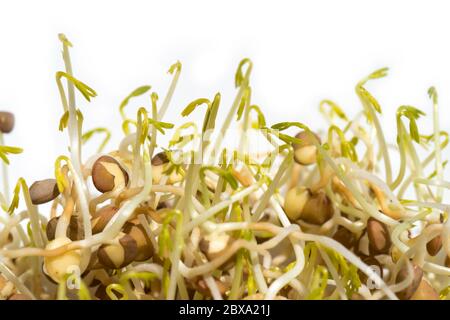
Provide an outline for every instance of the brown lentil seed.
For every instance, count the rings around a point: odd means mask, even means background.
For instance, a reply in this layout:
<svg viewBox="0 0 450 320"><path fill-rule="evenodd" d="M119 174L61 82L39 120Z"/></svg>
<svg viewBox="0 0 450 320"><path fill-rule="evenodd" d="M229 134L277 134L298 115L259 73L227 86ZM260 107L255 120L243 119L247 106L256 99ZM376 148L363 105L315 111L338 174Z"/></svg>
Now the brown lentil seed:
<svg viewBox="0 0 450 320"><path fill-rule="evenodd" d="M151 161L152 166L157 166L165 164L169 162L168 156L167 156L166 152L160 152L153 156L152 160Z"/></svg>
<svg viewBox="0 0 450 320"><path fill-rule="evenodd" d="M57 184L55 179L46 179L44 180L36 181L30 186L29 191L31 200L34 205L38 205L41 204L46 203L55 199L60 193L58 189Z"/></svg>
<svg viewBox="0 0 450 320"><path fill-rule="evenodd" d="M327 221L332 217L334 213L334 209L332 203L328 197L323 191L319 191L319 192L312 194L311 198L307 201L303 209L301 214L300 219L308 223L319 225L321 225Z"/></svg>
<svg viewBox="0 0 450 320"><path fill-rule="evenodd" d="M91 220L92 229L92 233L95 234L102 232L108 223L111 219L117 212L119 208L113 205L108 205L104 207L103 207L96 212Z"/></svg>
<svg viewBox="0 0 450 320"><path fill-rule="evenodd" d="M2 111L4 112L0 112L0 131L3 133L9 133L14 129L15 119L14 114L10 112Z"/></svg>
<svg viewBox="0 0 450 320"><path fill-rule="evenodd" d="M150 239L147 234L143 225L138 222L133 221L131 222L127 222L124 226L123 231L130 236L136 241L137 245L137 254L134 260L137 261L143 261L147 260L152 257L153 253L153 246Z"/></svg>
<svg viewBox="0 0 450 320"><path fill-rule="evenodd" d="M116 187L115 183L116 183L115 179L120 177L115 177L118 175L123 175L124 184L127 185L129 180L128 174L119 163L117 160L110 156L102 156L96 160L92 168L92 179L93 183L97 190L103 193L111 191ZM108 167L108 164L113 165Z"/></svg>
<svg viewBox="0 0 450 320"><path fill-rule="evenodd" d="M436 237L429 241L426 246L428 252L430 256L435 256L439 252L442 247L442 240L441 236L436 236Z"/></svg>
<svg viewBox="0 0 450 320"><path fill-rule="evenodd" d="M75 241L80 240L84 238L84 232L81 217L72 215L67 229L66 235L70 240ZM47 225L46 230L47 239L50 241L55 239L56 227L60 217L55 217L50 219Z"/></svg>
<svg viewBox="0 0 450 320"><path fill-rule="evenodd" d="M369 218L367 222L367 232L369 239L369 251L373 254L384 254L388 253L391 246L391 241L388 229L386 225L373 218Z"/></svg>
<svg viewBox="0 0 450 320"><path fill-rule="evenodd" d="M417 265L413 265L413 280L411 284L406 288L399 292L397 292L397 295L400 300L409 300L413 295L416 291L420 284L423 276L423 272L421 268ZM408 269L405 265L399 272L396 278L396 282L398 283L406 279L408 275Z"/></svg>
<svg viewBox="0 0 450 320"><path fill-rule="evenodd" d="M125 267L133 261L137 254L137 244L135 240L130 236L125 234L119 238L119 244L105 244L100 247L97 254L100 263L108 268L115 269L119 269Z"/></svg>
<svg viewBox="0 0 450 320"><path fill-rule="evenodd" d="M337 229L336 233L333 235L333 239L337 241L343 245L348 249L350 249L355 245L356 239L354 234L346 228L340 225Z"/></svg>
<svg viewBox="0 0 450 320"><path fill-rule="evenodd" d="M294 160L298 163L302 165L309 165L315 163L317 159L317 149L314 143L313 138L310 133L305 131L301 131L294 137L303 141L302 142L293 144L294 152ZM314 132L313 134L320 144L321 142L320 138Z"/></svg>

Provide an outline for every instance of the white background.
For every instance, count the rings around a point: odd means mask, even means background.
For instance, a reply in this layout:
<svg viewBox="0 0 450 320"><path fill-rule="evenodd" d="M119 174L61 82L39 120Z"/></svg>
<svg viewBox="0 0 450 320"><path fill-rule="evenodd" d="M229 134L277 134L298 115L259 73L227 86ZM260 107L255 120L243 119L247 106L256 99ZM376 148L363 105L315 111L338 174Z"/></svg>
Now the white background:
<svg viewBox="0 0 450 320"><path fill-rule="evenodd" d="M85 129L106 125L113 129L113 138L108 147L115 148L121 136L118 106L123 97L139 85L150 84L162 97L171 79L166 70L178 59L184 64L178 88L166 120L179 123L179 114L188 102L200 97L212 98L216 91L222 92L224 110L228 109L235 92L233 84L235 69L241 58L250 57L254 63L252 77L253 99L266 113L269 124L289 120L303 121L317 130L324 124L317 111L319 101L324 98L334 99L351 115L362 109L353 90L357 81L375 69L386 66L390 67L389 77L369 84L369 88L380 102L384 112L383 125L392 142L395 134L394 113L398 106L409 103L427 112L429 119L420 121L424 133L431 133L431 105L426 91L432 84L437 87L440 99L442 128L450 131L450 47L449 43L450 7L446 1L174 1L0 1L0 109L15 112L17 121L15 131L6 137L7 144L24 147L23 155L11 156L11 181L23 175L28 182L53 176L53 165L57 156L67 152L67 132L58 132L58 124L62 111L54 76L63 66L57 34L63 31L74 45L71 54L76 77L93 87L99 95L89 104L77 99L86 119ZM86 150L86 155L94 151L91 144Z"/></svg>

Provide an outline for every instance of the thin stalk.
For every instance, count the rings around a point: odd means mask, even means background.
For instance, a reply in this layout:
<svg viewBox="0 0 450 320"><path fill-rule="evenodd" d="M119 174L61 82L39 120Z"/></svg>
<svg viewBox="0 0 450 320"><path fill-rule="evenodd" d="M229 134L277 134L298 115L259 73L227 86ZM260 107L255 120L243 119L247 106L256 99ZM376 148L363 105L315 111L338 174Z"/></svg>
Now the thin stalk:
<svg viewBox="0 0 450 320"><path fill-rule="evenodd" d="M240 289L242 281L243 267L243 251L241 250L237 252L236 258L236 262L234 268L233 279L231 288L229 296L229 300L236 300L239 298L240 294Z"/></svg>
<svg viewBox="0 0 450 320"><path fill-rule="evenodd" d="M70 146L71 159L73 166L74 182L76 187L76 191L78 195L78 200L82 214L85 239L92 236L91 226L89 213L87 188L84 182L82 171L81 148L81 122L77 118L77 113L75 105L75 101L74 86L72 82L67 79L67 84L69 99L68 103L62 85L60 76L57 75L57 82L64 110L69 112L69 118L68 127ZM63 56L66 72L69 76L73 77L72 67L67 42L63 40Z"/></svg>
<svg viewBox="0 0 450 320"><path fill-rule="evenodd" d="M434 135L433 137L435 146L435 150L436 162L435 161L437 176L438 181L443 179L443 168L441 151L440 136L439 114L439 110L437 100L437 93L430 88L432 99L433 97L433 123ZM440 202L442 200L443 192L443 188L437 187L437 202Z"/></svg>
<svg viewBox="0 0 450 320"><path fill-rule="evenodd" d="M172 66L169 70L169 74L173 72L173 68L176 68L175 74L172 79L172 81L167 92L160 109L159 111L157 121L161 121L165 114L167 110L174 93L181 71L181 63L178 62Z"/></svg>
<svg viewBox="0 0 450 320"><path fill-rule="evenodd" d="M149 152L150 157L153 157L154 150L156 146L157 132L156 126L154 125L152 125L151 137L150 141ZM157 111L157 104L156 106L157 99L157 95L154 93L153 92L151 96L152 104L152 118L156 121L158 116Z"/></svg>
<svg viewBox="0 0 450 320"><path fill-rule="evenodd" d="M292 163L292 158L290 154L283 160L274 178L265 192L258 206L252 215L252 220L257 222L266 207L269 200L272 196L274 194L275 190L278 186L279 182L285 173L288 168Z"/></svg>
<svg viewBox="0 0 450 320"><path fill-rule="evenodd" d="M381 154L382 152L385 167L386 179L387 184L391 186L392 180L392 168L389 153L387 146L386 140L378 118L376 113L363 96L357 90L357 93L363 105L369 114L372 120L376 130L377 139L379 143Z"/></svg>
<svg viewBox="0 0 450 320"><path fill-rule="evenodd" d="M212 146L213 146L213 150L206 153L212 155L206 160L206 164L212 164L216 162L216 158L220 150L223 140L228 129L231 123L233 118L236 114L238 108L245 90L248 86L248 79L249 79L252 67L251 68L251 64L247 69L244 79L241 84L239 88L238 92L228 113L223 123L218 136L215 142Z"/></svg>
<svg viewBox="0 0 450 320"><path fill-rule="evenodd" d="M183 216L180 211L176 216L176 226L174 240L174 248L171 254L170 258L172 267L171 267L169 284L168 288L167 297L168 300L174 300L175 298L177 285L178 273L178 261L180 261L181 252L184 241L183 240Z"/></svg>
<svg viewBox="0 0 450 320"><path fill-rule="evenodd" d="M397 197L401 199L411 183L412 183L414 178L415 178L413 174L411 173L403 182L397 194ZM435 158L435 154L436 154L435 150L434 150L427 156L425 160L421 162L422 169L428 166ZM443 149L448 144L448 140L447 139L440 144L441 149Z"/></svg>
<svg viewBox="0 0 450 320"><path fill-rule="evenodd" d="M259 290L262 294L263 293L267 292L268 288L260 265L258 253L254 251L250 251L249 253L250 255L252 268L254 273L256 282ZM248 201L244 201L244 208L243 212L244 220L248 223L250 223L252 218L250 214L250 209L248 203ZM252 232L250 241L255 244L257 243L254 235Z"/></svg>

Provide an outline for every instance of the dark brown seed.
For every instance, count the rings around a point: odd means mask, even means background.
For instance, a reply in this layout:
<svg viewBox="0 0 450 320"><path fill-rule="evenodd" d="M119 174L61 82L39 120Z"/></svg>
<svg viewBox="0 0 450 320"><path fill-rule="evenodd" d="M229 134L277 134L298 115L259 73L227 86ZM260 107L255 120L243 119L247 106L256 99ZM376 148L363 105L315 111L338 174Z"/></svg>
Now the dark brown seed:
<svg viewBox="0 0 450 320"><path fill-rule="evenodd" d="M420 284L422 279L423 273L422 269L418 266L417 265L413 265L413 280L411 284L406 288L403 290L399 292L397 292L397 295L400 300L409 300L413 295L416 291ZM408 275L408 269L405 265L399 272L396 278L396 282L398 283L406 279Z"/></svg>
<svg viewBox="0 0 450 320"><path fill-rule="evenodd" d="M354 234L346 228L341 226L339 226L336 232L333 236L333 239L337 241L347 248L350 249L355 245L356 239Z"/></svg>
<svg viewBox="0 0 450 320"><path fill-rule="evenodd" d="M442 240L441 236L436 236L436 237L429 241L426 246L428 252L430 256L434 256L439 252L442 247Z"/></svg>
<svg viewBox="0 0 450 320"><path fill-rule="evenodd" d="M150 239L147 234L143 225L138 222L133 221L131 222L127 222L124 226L123 231L130 236L136 241L137 245L137 254L134 260L137 261L143 261L147 260L152 257L153 253L153 246Z"/></svg>
<svg viewBox="0 0 450 320"><path fill-rule="evenodd" d="M50 201L56 198L60 193L58 189L57 184L55 179L46 179L44 180L36 181L30 186L29 191L31 200L34 205L42 204Z"/></svg>
<svg viewBox="0 0 450 320"><path fill-rule="evenodd" d="M310 198L306 203L301 214L300 219L308 223L319 225L321 225L330 219L333 215L334 211L332 203L328 197L323 191L319 191L318 193L312 194Z"/></svg>
<svg viewBox="0 0 450 320"><path fill-rule="evenodd" d="M450 257L448 256L447 255L445 262L445 266L448 268L450 268Z"/></svg>
<svg viewBox="0 0 450 320"><path fill-rule="evenodd" d="M380 254L384 254L388 253L391 246L391 241L388 229L386 225L373 218L369 218L367 225L367 231L369 239L369 250L371 254L375 255Z"/></svg>
<svg viewBox="0 0 450 320"><path fill-rule="evenodd" d="M84 232L82 222L80 217L72 215L70 219L69 225L67 229L66 236L73 241L80 240L84 238ZM47 239L50 241L55 239L55 235L56 227L60 217L55 217L50 219L47 225L46 230Z"/></svg>
<svg viewBox="0 0 450 320"><path fill-rule="evenodd" d="M137 254L137 244L135 240L130 236L125 234L119 240L119 244L105 244L100 247L98 251L98 258L100 263L106 267L113 269L119 269L125 267L133 261Z"/></svg>
<svg viewBox="0 0 450 320"><path fill-rule="evenodd" d="M117 212L119 208L113 205L108 205L104 207L103 207L96 212L93 216L92 220L91 221L92 229L92 233L95 234L102 232L108 223L111 219Z"/></svg>
<svg viewBox="0 0 450 320"><path fill-rule="evenodd" d="M9 133L13 130L15 122L15 118L13 113L7 112L0 112L0 131L3 133Z"/></svg>
<svg viewBox="0 0 450 320"><path fill-rule="evenodd" d="M155 155L154 155L151 161L152 166L158 166L169 162L168 156L167 156L166 152L161 152Z"/></svg>
<svg viewBox="0 0 450 320"><path fill-rule="evenodd" d="M302 165L309 165L315 163L317 158L317 149L314 143L314 139L311 134L305 131L301 131L294 137L303 141L302 142L293 144L294 152L294 160L298 163ZM319 144L321 143L320 137L313 133L314 137L318 140Z"/></svg>
<svg viewBox="0 0 450 320"><path fill-rule="evenodd" d="M59 218L60 217L54 217L48 221L46 228L46 231L47 239L50 241L55 239L55 234L56 228Z"/></svg>
<svg viewBox="0 0 450 320"><path fill-rule="evenodd" d="M102 156L96 160L92 168L92 177L93 183L97 190L103 193L111 191L115 188L116 178L123 179L123 182L126 186L128 183L128 174L122 167L117 160L110 156Z"/></svg>
<svg viewBox="0 0 450 320"><path fill-rule="evenodd" d="M9 300L32 300L29 296L24 294L17 293L15 294L14 294L7 299Z"/></svg>

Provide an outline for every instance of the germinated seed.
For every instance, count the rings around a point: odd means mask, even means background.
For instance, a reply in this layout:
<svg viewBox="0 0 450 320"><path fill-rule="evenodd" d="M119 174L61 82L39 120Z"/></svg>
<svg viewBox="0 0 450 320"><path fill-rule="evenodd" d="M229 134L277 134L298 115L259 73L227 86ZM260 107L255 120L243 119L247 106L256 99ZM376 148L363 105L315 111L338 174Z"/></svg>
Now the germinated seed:
<svg viewBox="0 0 450 320"><path fill-rule="evenodd" d="M154 155L151 161L152 166L159 166L165 164L169 162L168 156L167 156L166 152L162 151L164 152L156 153L158 154Z"/></svg>
<svg viewBox="0 0 450 320"><path fill-rule="evenodd" d="M67 229L66 235L70 240L75 241L80 240L84 238L84 234L83 225L80 217L78 216L72 215ZM55 234L57 225L60 217L55 217L50 219L47 225L46 230L47 239L50 241L55 239Z"/></svg>
<svg viewBox="0 0 450 320"><path fill-rule="evenodd" d="M414 264L412 267L413 269L413 281L408 287L401 291L397 293L398 298L402 300L409 300L413 295L416 291L420 284L422 279L423 273L422 269L418 266ZM396 278L396 282L398 283L406 279L408 275L408 270L407 266L404 266L399 272Z"/></svg>
<svg viewBox="0 0 450 320"><path fill-rule="evenodd" d="M106 267L113 269L119 269L124 267L129 264L133 261L137 254L137 244L135 240L129 235L123 234L119 239L117 244L105 244L100 247L98 251L98 258L100 263Z"/></svg>
<svg viewBox="0 0 450 320"><path fill-rule="evenodd" d="M314 139L311 134L305 131L301 131L294 137L303 141L302 142L293 144L294 152L294 160L298 163L302 165L309 165L315 163L317 159L317 149L314 143ZM313 133L314 137L316 138L319 143L321 143L320 137Z"/></svg>
<svg viewBox="0 0 450 320"><path fill-rule="evenodd" d="M439 300L439 295L433 287L424 279L422 279L420 283L420 284L415 292L411 297L410 300Z"/></svg>
<svg viewBox="0 0 450 320"><path fill-rule="evenodd" d="M110 156L102 156L96 160L92 168L92 177L93 183L97 190L103 193L111 191L117 187L122 186L126 186L128 183L128 174L119 163L117 160Z"/></svg>
<svg viewBox="0 0 450 320"><path fill-rule="evenodd" d="M106 205L108 206L103 207L96 212L93 216L91 223L92 229L92 233L95 234L102 232L106 226L119 209L119 208L113 205Z"/></svg>
<svg viewBox="0 0 450 320"><path fill-rule="evenodd" d="M229 235L225 233L218 234L214 234L207 235L199 241L199 249L206 255L209 260L213 260L223 253L224 251L230 244L233 240Z"/></svg>
<svg viewBox="0 0 450 320"><path fill-rule="evenodd" d="M150 239L147 234L145 230L144 225L143 227L136 218L136 220L126 223L123 228L123 232L127 234L133 238L136 242L137 246L137 254L134 260L137 261L144 261L149 259L153 254L153 246Z"/></svg>
<svg viewBox="0 0 450 320"><path fill-rule="evenodd" d="M439 252L442 247L442 240L441 236L436 236L436 237L429 241L426 246L429 255L434 256Z"/></svg>
<svg viewBox="0 0 450 320"><path fill-rule="evenodd" d="M13 113L2 111L4 112L0 112L0 131L3 133L9 133L13 130L15 122L15 118Z"/></svg>
<svg viewBox="0 0 450 320"><path fill-rule="evenodd" d="M75 266L79 266L81 257L78 250L71 250L57 256L44 257L44 270L47 275L54 281L58 283L62 281L68 270L69 270ZM70 239L63 237L57 238L49 242L46 247L46 250L52 250L71 243L72 242Z"/></svg>
<svg viewBox="0 0 450 320"><path fill-rule="evenodd" d="M44 180L36 181L30 186L29 191L31 200L34 205L42 204L50 201L56 198L60 193L58 189L56 179L46 179Z"/></svg>
<svg viewBox="0 0 450 320"><path fill-rule="evenodd" d="M152 177L153 183L159 183L164 170L164 164L168 163L168 158L166 153L164 152L160 152L153 157L151 161L152 167Z"/></svg>
<svg viewBox="0 0 450 320"><path fill-rule="evenodd" d="M346 228L342 226L338 226L336 233L333 235L333 239L337 241L343 245L348 249L350 249L355 245L356 239L355 235L350 231Z"/></svg>
<svg viewBox="0 0 450 320"><path fill-rule="evenodd" d="M300 219L308 223L319 225L321 225L327 221L332 217L334 213L334 209L332 203L328 197L323 191L319 191L319 192L312 194L310 198L306 203L303 209Z"/></svg>
<svg viewBox="0 0 450 320"><path fill-rule="evenodd" d="M311 194L308 188L302 187L297 187L289 190L286 194L284 203L284 207L286 214L291 221L295 221L299 219L302 215L303 209L306 203L310 198Z"/></svg>
<svg viewBox="0 0 450 320"><path fill-rule="evenodd" d="M388 253L391 246L391 241L390 237L389 232L386 225L373 218L369 218L367 222L367 230L369 241L369 249L372 254L384 254Z"/></svg>

